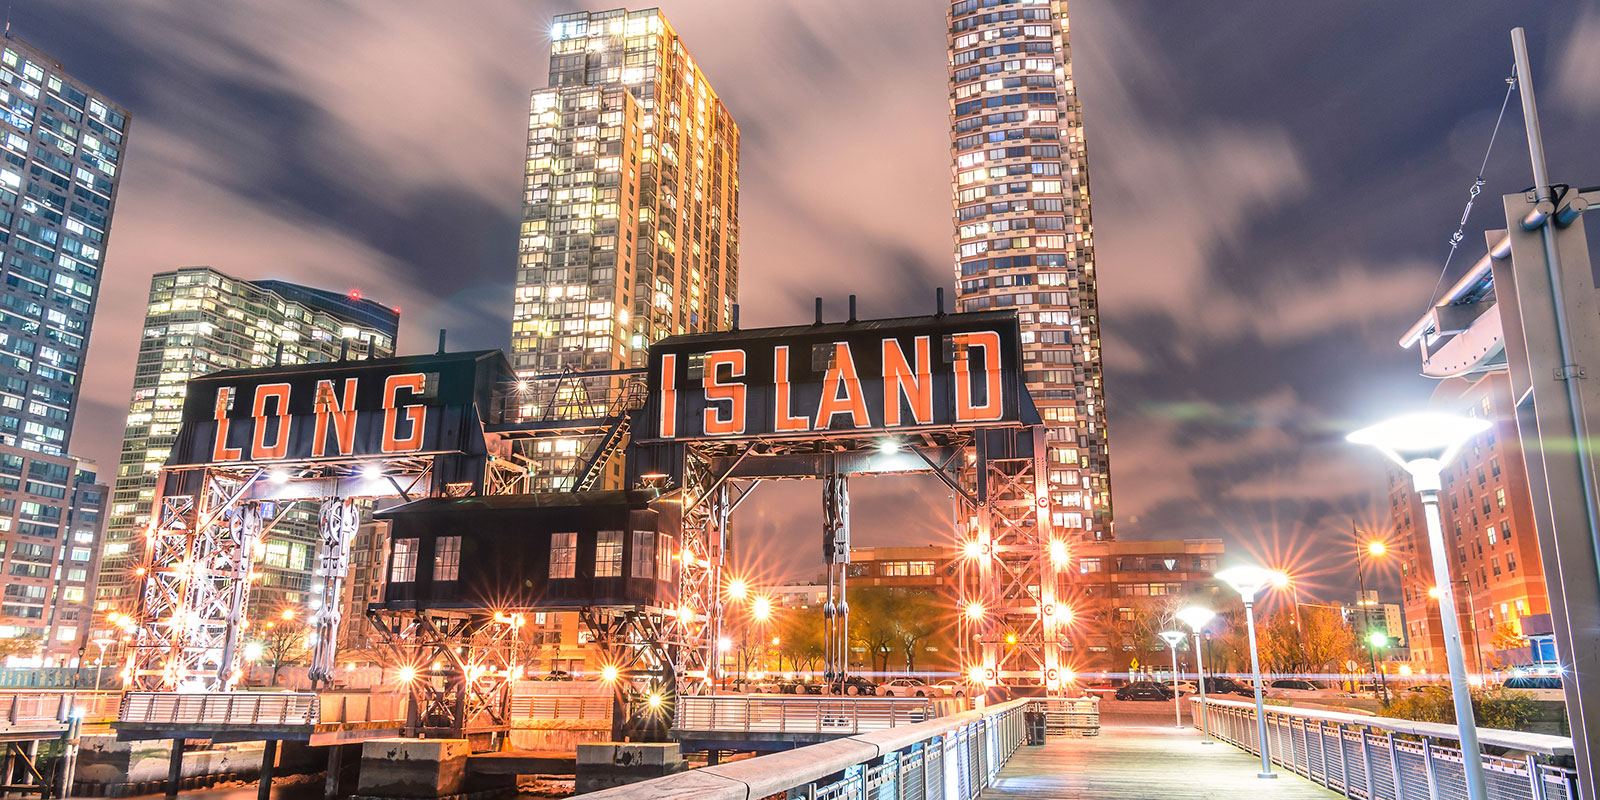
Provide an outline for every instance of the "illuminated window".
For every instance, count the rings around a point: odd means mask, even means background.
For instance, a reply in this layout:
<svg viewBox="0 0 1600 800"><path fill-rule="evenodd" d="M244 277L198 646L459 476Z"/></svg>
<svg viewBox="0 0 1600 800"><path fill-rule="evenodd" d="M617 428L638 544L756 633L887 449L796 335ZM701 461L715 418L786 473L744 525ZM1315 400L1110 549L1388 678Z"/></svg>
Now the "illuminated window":
<svg viewBox="0 0 1600 800"><path fill-rule="evenodd" d="M549 568L549 577L553 579L560 578L575 578L575 571L577 544L577 533L557 533L552 536L551 552Z"/></svg>
<svg viewBox="0 0 1600 800"><path fill-rule="evenodd" d="M439 538L435 541L434 552L434 566L433 577L435 581L454 581L459 579L461 547L462 536L448 536Z"/></svg>
<svg viewBox="0 0 1600 800"><path fill-rule="evenodd" d="M623 551L623 533L619 531L602 531L598 533L595 564L595 577L619 577L622 573Z"/></svg>

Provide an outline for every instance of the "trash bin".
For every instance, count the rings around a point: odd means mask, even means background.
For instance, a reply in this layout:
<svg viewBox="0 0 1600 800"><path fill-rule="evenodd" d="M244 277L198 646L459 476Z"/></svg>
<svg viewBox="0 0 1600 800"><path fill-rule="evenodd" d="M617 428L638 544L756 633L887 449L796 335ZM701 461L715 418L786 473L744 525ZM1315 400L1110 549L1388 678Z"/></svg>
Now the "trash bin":
<svg viewBox="0 0 1600 800"><path fill-rule="evenodd" d="M1027 744L1031 746L1041 746L1045 744L1046 736L1046 714L1040 710L1025 711L1024 718L1026 730Z"/></svg>

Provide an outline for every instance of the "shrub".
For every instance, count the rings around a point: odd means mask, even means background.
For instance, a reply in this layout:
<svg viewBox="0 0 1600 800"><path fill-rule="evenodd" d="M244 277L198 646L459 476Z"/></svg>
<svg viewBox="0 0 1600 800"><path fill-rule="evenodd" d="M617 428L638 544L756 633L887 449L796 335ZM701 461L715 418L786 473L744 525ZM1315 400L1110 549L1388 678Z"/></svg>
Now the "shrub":
<svg viewBox="0 0 1600 800"><path fill-rule="evenodd" d="M1526 692L1495 690L1472 692L1472 700L1475 719L1479 727L1506 730L1527 730L1538 710L1531 695ZM1442 687L1430 687L1421 692L1409 692L1379 710L1380 716L1446 724L1455 724L1455 714L1451 693Z"/></svg>

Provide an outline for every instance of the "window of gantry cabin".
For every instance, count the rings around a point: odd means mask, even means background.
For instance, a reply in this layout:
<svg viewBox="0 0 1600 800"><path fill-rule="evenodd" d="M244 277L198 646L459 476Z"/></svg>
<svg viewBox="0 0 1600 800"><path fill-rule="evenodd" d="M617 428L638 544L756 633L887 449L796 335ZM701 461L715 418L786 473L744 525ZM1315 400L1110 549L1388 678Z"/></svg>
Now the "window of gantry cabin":
<svg viewBox="0 0 1600 800"><path fill-rule="evenodd" d="M655 566L655 545L656 531L635 531L633 537L632 578L654 578Z"/></svg>
<svg viewBox="0 0 1600 800"><path fill-rule="evenodd" d="M389 579L391 583L406 583L415 581L419 540L415 538L400 538L394 540Z"/></svg>
<svg viewBox="0 0 1600 800"><path fill-rule="evenodd" d="M444 536L437 539L434 546L434 559L433 580L438 581L454 581L459 579L462 540L462 536Z"/></svg>
<svg viewBox="0 0 1600 800"><path fill-rule="evenodd" d="M595 577L618 577L622 576L623 552L623 531L599 531L597 539L595 567Z"/></svg>
<svg viewBox="0 0 1600 800"><path fill-rule="evenodd" d="M574 531L566 533L556 533L552 535L549 568L549 575L550 579L567 578L575 578L575 572L577 549L577 535Z"/></svg>
<svg viewBox="0 0 1600 800"><path fill-rule="evenodd" d="M659 534L658 541L656 568L656 579L664 581L672 581L672 561L676 551L675 537L665 534Z"/></svg>

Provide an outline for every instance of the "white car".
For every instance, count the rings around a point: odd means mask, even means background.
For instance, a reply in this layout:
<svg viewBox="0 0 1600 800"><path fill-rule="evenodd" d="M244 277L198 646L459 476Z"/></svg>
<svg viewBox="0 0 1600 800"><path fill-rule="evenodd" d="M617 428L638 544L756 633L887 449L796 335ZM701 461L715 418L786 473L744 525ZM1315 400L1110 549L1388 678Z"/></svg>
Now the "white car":
<svg viewBox="0 0 1600 800"><path fill-rule="evenodd" d="M936 682L931 688L936 692L936 696L957 697L964 697L974 693L967 680L947 679Z"/></svg>
<svg viewBox="0 0 1600 800"><path fill-rule="evenodd" d="M1532 695L1537 700L1565 701L1565 695L1563 683L1560 675L1514 675L1503 683L1502 689L1506 690L1524 692Z"/></svg>
<svg viewBox="0 0 1600 800"><path fill-rule="evenodd" d="M1265 690L1265 696L1284 699L1319 699L1352 697L1351 693L1324 687L1311 680L1305 679L1286 678L1272 681Z"/></svg>
<svg viewBox="0 0 1600 800"><path fill-rule="evenodd" d="M881 684L878 688L878 696L901 697L921 697L934 696L938 695L938 690L919 679L911 678L896 678Z"/></svg>

